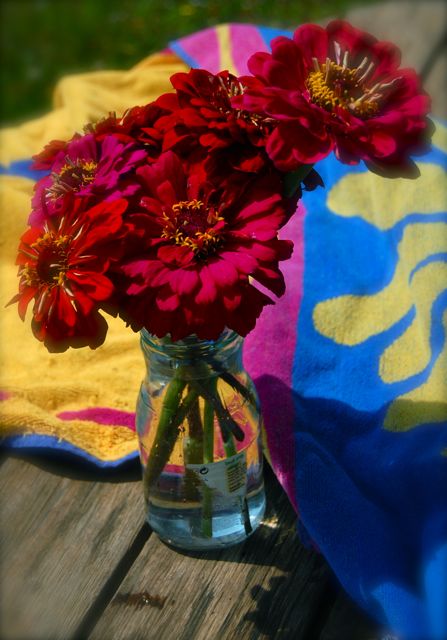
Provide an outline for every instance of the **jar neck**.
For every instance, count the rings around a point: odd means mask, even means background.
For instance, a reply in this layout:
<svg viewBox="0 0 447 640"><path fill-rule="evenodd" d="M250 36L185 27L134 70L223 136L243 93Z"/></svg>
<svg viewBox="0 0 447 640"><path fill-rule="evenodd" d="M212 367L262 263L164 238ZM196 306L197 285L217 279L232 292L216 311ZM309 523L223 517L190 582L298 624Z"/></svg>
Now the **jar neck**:
<svg viewBox="0 0 447 640"><path fill-rule="evenodd" d="M242 368L242 352L243 338L233 331L227 329L215 340L202 340L193 335L181 340L174 342L168 337L158 338L144 329L140 333L140 340L142 349L148 369L156 370L161 374L172 376L177 373L187 378L196 378L216 376L224 370L238 370Z"/></svg>

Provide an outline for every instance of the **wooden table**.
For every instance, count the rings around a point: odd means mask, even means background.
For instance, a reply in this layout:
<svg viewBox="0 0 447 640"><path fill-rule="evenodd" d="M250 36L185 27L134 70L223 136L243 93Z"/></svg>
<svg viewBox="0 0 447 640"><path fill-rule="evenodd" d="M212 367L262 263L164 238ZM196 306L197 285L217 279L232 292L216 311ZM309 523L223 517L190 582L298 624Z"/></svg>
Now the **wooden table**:
<svg viewBox="0 0 447 640"><path fill-rule="evenodd" d="M117 639L192 640L258 639L329 640L374 640L385 634L348 599L336 582L322 556L303 547L296 536L294 514L272 473L267 470L268 510L263 526L245 543L226 551L182 554L163 545L144 522L144 506L138 464L117 473L103 473L52 460L3 456L0 468L2 530L1 559L1 636L4 640ZM446 118L445 14L444 2L392 2L377 7L367 6L349 13L351 22L401 46L405 63L418 68L433 99L433 114Z"/></svg>
<svg viewBox="0 0 447 640"><path fill-rule="evenodd" d="M144 506L138 465L120 474L93 474L66 463L9 457L1 461L0 474L2 497L2 638L42 640L66 638L182 640L280 638L324 639L347 638L379 638L378 630L348 599L338 587L321 555L303 548L296 536L294 513L271 471L267 469L268 510L263 525L242 545L216 552L180 553L163 544L144 522Z"/></svg>

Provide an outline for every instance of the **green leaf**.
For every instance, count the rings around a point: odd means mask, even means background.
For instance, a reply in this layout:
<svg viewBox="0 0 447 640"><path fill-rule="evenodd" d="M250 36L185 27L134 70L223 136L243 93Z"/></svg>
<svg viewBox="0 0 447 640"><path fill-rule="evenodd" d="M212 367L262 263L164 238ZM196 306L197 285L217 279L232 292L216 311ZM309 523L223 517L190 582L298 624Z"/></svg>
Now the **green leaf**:
<svg viewBox="0 0 447 640"><path fill-rule="evenodd" d="M286 174L284 178L284 184L283 195L286 197L292 197L297 192L300 187L301 183L309 173L313 167L312 163L307 165L303 165L295 171Z"/></svg>

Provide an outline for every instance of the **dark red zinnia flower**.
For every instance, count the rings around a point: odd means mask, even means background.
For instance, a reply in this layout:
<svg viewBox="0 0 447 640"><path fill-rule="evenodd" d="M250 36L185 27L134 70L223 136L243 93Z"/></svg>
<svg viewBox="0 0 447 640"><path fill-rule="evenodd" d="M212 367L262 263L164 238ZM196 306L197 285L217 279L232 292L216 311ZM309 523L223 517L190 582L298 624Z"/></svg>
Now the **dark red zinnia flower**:
<svg viewBox="0 0 447 640"><path fill-rule="evenodd" d="M137 170L145 194L141 202L142 212L130 213L129 218L141 231L141 251L123 262L122 269L125 278L126 308L124 315L135 329L143 327L160 337L169 333L174 341L195 333L201 339L216 339L226 326L245 336L254 326L264 306L273 303L271 299L255 285L255 281L278 296L284 292L284 280L277 263L291 256L292 243L278 239L277 232L291 214L281 194L281 186L276 177L258 179L243 186L239 180L232 184L232 177L222 177L218 186L203 182L200 173L190 172L173 152L166 152L152 165Z"/></svg>
<svg viewBox="0 0 447 640"><path fill-rule="evenodd" d="M136 106L129 109L119 118L114 114L110 114L108 117L86 127L86 131L95 135L96 139L101 140L106 136L111 135L124 142L132 142L145 149L148 162L155 160L162 152L164 132L172 126L169 116L179 108L177 97L173 92L162 95L155 101L143 106Z"/></svg>
<svg viewBox="0 0 447 640"><path fill-rule="evenodd" d="M385 175L414 174L416 168L408 156L424 152L432 124L426 118L430 105L428 96L421 90L418 77L412 69L400 69L400 52L393 44L382 42L342 21L333 21L324 29L315 25L304 25L296 30L292 39L280 37L272 41L272 53L258 53L250 58L248 65L255 78L240 79L246 86L243 96L233 100L234 105L277 120L277 124L268 140L266 150L279 169L286 171L296 170L301 164L311 164L323 158L333 149L341 161L352 165L363 159L370 169Z"/></svg>
<svg viewBox="0 0 447 640"><path fill-rule="evenodd" d="M176 91L180 108L173 113L170 126L165 131L164 150L171 149L180 154L185 147L189 152L195 145L200 144L210 156L210 160L216 165L225 163L230 170L236 169L246 172L258 172L271 162L264 150L266 140L271 131L272 119L264 116L251 113L240 108L233 108L231 100L242 92L243 88L237 77L224 70L215 75L205 70L194 69L186 73L177 73L171 77L171 82Z"/></svg>
<svg viewBox="0 0 447 640"><path fill-rule="evenodd" d="M49 142L40 153L33 156L33 161L32 168L38 170L50 170L52 165L54 162L56 157L61 151L64 152L69 142L56 139Z"/></svg>
<svg viewBox="0 0 447 640"><path fill-rule="evenodd" d="M34 299L32 327L35 337L44 342L49 351L65 351L69 346L78 347L89 345L93 349L103 343L108 325L98 310L113 296L114 286L106 273L110 265L117 260L122 250L121 243L125 230L123 223L123 215L128 203L123 199L99 204L90 208L85 198L69 199L62 215L48 217L43 225L30 227L21 238L17 260L19 267L19 292L11 302L17 302L20 317L24 320L29 303Z"/></svg>

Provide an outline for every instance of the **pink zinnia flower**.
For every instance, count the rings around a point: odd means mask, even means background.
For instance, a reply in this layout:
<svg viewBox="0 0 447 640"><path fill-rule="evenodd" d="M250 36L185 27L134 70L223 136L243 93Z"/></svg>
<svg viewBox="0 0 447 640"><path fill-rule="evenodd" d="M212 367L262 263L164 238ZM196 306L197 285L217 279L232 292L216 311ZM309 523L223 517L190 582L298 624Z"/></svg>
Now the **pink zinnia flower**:
<svg viewBox="0 0 447 640"><path fill-rule="evenodd" d="M430 105L428 96L421 90L418 77L412 69L400 69L400 52L393 44L382 42L342 21L333 21L324 29L315 25L304 25L296 30L292 39L281 37L272 40L272 53L256 53L250 59L248 65L253 77L241 78L241 82L246 85L243 95L233 101L235 106L276 119L277 123L267 143L266 149L277 167L285 171L292 171L304 164L313 164L333 150L341 161L352 165L363 159L370 169L386 175L413 174L417 171L409 156L424 152L432 124L426 118Z"/></svg>
<svg viewBox="0 0 447 640"><path fill-rule="evenodd" d="M111 134L98 141L92 133L82 136L77 135L64 146L56 141L37 158L36 166L42 167L47 164L52 152L56 154L52 158L50 175L41 179L36 185L32 205L33 209L29 221L30 225L42 223L48 215L56 215L64 206L65 196L94 196L99 200L112 200L120 197L133 195L139 187L134 181L128 179L131 172L147 158L144 150L135 148L134 143L123 143Z"/></svg>
<svg viewBox="0 0 447 640"><path fill-rule="evenodd" d="M125 277L126 309L124 315L135 330L144 327L159 337L169 334L175 341L193 333L204 339L216 339L226 326L245 336L253 327L265 304L272 304L272 299L256 287L255 281L278 296L283 294L285 284L277 263L291 256L292 243L278 239L278 230L289 218L288 203L280 196L281 184L275 177L254 180L250 183L232 182L232 177L221 176L218 186L202 182L201 175L187 169L173 152L166 152L152 165L140 168L137 172L142 184L144 195L141 201L142 212L130 212L129 220L141 229L141 252L123 262L122 271Z"/></svg>

